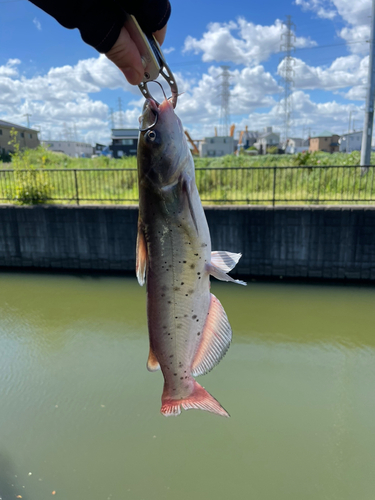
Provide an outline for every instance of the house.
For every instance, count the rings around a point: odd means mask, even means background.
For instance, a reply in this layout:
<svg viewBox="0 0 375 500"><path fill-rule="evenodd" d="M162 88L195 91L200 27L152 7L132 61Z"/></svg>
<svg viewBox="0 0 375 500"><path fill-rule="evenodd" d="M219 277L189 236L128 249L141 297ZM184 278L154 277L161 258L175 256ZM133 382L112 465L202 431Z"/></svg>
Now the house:
<svg viewBox="0 0 375 500"><path fill-rule="evenodd" d="M339 152L345 152L349 153L353 151L361 151L362 143L362 138L363 132L359 131L357 132L353 132L342 135L339 140Z"/></svg>
<svg viewBox="0 0 375 500"><path fill-rule="evenodd" d="M49 141L42 141L42 145L48 150L65 154L71 157L81 157L90 158L94 153L94 149L92 145L88 143L81 142L68 140L53 140Z"/></svg>
<svg viewBox="0 0 375 500"><path fill-rule="evenodd" d="M112 144L110 145L110 149L112 152L114 158L120 158L123 156L131 156L136 155L137 151L139 129L112 129Z"/></svg>
<svg viewBox="0 0 375 500"><path fill-rule="evenodd" d="M254 144L254 146L258 150L259 154L266 154L268 146L278 146L280 142L280 134L273 132L272 127L266 127L263 133L260 133L257 140Z"/></svg>
<svg viewBox="0 0 375 500"><path fill-rule="evenodd" d="M286 142L285 153L292 154L298 153L300 152L307 151L309 147L309 142L301 138L288 138Z"/></svg>
<svg viewBox="0 0 375 500"><path fill-rule="evenodd" d="M330 133L329 131L323 131L318 135L310 138L310 142L309 151L311 152L318 151L322 151L332 153L339 151L339 135Z"/></svg>
<svg viewBox="0 0 375 500"><path fill-rule="evenodd" d="M17 132L17 141L20 145L21 149L27 148L34 149L38 147L40 143L38 136L39 131L31 128L25 127L11 123L6 121L0 120L0 154L6 154L14 151L13 145L10 145L11 138L10 131L14 128Z"/></svg>
<svg viewBox="0 0 375 500"><path fill-rule="evenodd" d="M237 145L237 141L235 141L233 137L227 136L216 136L212 137L206 137L203 141L199 143L199 151L200 157L219 157L231 154L233 154Z"/></svg>

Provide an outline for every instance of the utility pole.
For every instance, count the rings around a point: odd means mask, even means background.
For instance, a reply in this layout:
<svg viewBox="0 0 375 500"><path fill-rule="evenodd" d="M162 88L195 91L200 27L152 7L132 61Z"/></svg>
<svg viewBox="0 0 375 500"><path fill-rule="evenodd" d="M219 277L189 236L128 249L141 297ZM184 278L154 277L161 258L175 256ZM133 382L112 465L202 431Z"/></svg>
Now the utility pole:
<svg viewBox="0 0 375 500"><path fill-rule="evenodd" d="M221 91L221 103L220 118L221 136L228 136L229 134L230 113L229 109L230 93L230 86L229 79L231 76L229 72L229 66L222 65L221 67L223 71L220 75L222 81L220 85Z"/></svg>
<svg viewBox="0 0 375 500"><path fill-rule="evenodd" d="M350 148L349 147L349 138L351 126L351 121L352 111L349 112L349 117L348 132L346 148L346 152L348 153Z"/></svg>
<svg viewBox="0 0 375 500"><path fill-rule="evenodd" d="M115 128L114 123L114 119L113 108L110 108L110 114L111 124L111 128L113 129Z"/></svg>
<svg viewBox="0 0 375 500"><path fill-rule="evenodd" d="M295 63L295 59L291 56L295 49L294 45L296 38L292 28L296 29L295 25L291 20L291 16L287 15L286 23L284 23L285 29L284 33L281 34L281 40L280 51L285 53L280 67L281 83L283 87L283 92L281 96L283 100L283 111L284 133L284 139L286 144L291 126L292 110L293 106L292 99L292 95L294 83L294 72L293 67Z"/></svg>
<svg viewBox="0 0 375 500"><path fill-rule="evenodd" d="M119 115L119 128L123 128L123 118L122 105L122 101L121 97L118 97L118 101Z"/></svg>
<svg viewBox="0 0 375 500"><path fill-rule="evenodd" d="M375 0L372 0L372 13L371 24L370 47L369 61L368 80L366 103L366 107L363 130L360 166L361 164L361 174L363 175L368 172L368 165L370 165L371 159L371 149L373 125L374 113L375 76Z"/></svg>
<svg viewBox="0 0 375 500"><path fill-rule="evenodd" d="M27 117L27 127L30 128L30 124L29 117L33 115L29 114L31 113L27 113L22 116L25 116Z"/></svg>

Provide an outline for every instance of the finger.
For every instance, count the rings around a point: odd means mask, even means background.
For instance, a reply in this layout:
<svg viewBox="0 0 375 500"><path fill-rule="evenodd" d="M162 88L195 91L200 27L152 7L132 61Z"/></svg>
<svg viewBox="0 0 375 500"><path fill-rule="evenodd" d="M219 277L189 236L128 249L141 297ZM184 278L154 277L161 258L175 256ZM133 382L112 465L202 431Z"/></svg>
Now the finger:
<svg viewBox="0 0 375 500"><path fill-rule="evenodd" d="M105 54L124 74L129 83L136 85L142 82L143 74L143 68L140 54L135 44L125 27L122 27L120 34L116 42L109 52Z"/></svg>
<svg viewBox="0 0 375 500"><path fill-rule="evenodd" d="M153 34L157 40L160 45L162 45L164 41L166 34L167 29L167 25L165 25L162 29L155 32Z"/></svg>

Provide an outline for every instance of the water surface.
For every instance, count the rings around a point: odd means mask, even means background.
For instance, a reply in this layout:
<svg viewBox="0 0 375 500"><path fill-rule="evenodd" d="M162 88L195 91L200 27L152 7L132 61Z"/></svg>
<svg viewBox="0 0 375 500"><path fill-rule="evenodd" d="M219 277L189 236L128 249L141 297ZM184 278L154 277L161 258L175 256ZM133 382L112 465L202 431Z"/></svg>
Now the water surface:
<svg viewBox="0 0 375 500"><path fill-rule="evenodd" d="M366 287L250 283L247 288L215 282L211 288L224 305L234 331L234 341L226 357L213 371L199 380L231 414L230 420L199 411L184 412L177 418L165 418L159 414L162 388L162 374L147 372L145 365L148 353L144 290L131 278L90 277L5 273L0 276L0 497L5 500L21 495L24 500L64 499L69 500L176 500L208 499L305 500L373 500L375 488L375 306L375 288Z"/></svg>

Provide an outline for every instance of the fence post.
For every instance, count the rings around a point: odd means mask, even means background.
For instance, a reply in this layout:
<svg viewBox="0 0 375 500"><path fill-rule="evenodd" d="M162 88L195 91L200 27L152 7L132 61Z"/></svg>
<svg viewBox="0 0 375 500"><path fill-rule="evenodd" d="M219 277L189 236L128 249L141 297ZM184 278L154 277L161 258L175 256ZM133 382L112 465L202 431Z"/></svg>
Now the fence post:
<svg viewBox="0 0 375 500"><path fill-rule="evenodd" d="M79 204L79 195L78 186L77 175L77 171L78 170L74 169L75 188L76 194L76 202L78 206Z"/></svg>
<svg viewBox="0 0 375 500"><path fill-rule="evenodd" d="M275 206L275 197L276 181L276 167L273 167L273 193L272 202L272 206Z"/></svg>

